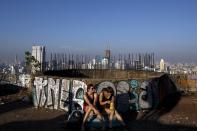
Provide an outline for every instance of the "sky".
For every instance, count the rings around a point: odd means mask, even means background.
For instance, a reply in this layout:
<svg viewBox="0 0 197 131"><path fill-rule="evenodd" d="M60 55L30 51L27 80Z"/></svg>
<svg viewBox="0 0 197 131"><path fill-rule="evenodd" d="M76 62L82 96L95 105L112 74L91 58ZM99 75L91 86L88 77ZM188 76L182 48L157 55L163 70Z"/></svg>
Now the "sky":
<svg viewBox="0 0 197 131"><path fill-rule="evenodd" d="M106 48L110 47L112 54L139 53L154 52L157 59L163 58L167 61L172 62L197 62L197 0L0 0L0 61L13 61L16 54L22 59L24 56L24 52L28 50L31 51L31 45L45 45L48 56L50 52L69 52L81 54L85 54L102 55Z"/></svg>

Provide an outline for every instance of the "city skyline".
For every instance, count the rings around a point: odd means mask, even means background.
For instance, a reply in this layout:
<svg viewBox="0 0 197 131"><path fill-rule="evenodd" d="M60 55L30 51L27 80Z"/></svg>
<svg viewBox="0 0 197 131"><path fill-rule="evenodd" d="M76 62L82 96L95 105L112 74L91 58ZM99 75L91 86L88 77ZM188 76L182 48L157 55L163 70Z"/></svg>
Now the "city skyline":
<svg viewBox="0 0 197 131"><path fill-rule="evenodd" d="M109 46L113 54L123 53L139 53L154 52L158 61L162 58L170 62L193 62L197 63L196 53L197 43L196 45L197 39L195 36L197 35L197 2L193 0L168 0L162 1L150 0L149 2L145 1L101 1L47 1L28 1L20 0L16 1L0 1L0 14L1 18L0 25L1 30L0 33L0 61L13 61L17 53L20 59L24 57L24 52L31 49L32 45L45 45L48 55L52 52L71 52L75 54L82 54L103 55L103 51Z"/></svg>

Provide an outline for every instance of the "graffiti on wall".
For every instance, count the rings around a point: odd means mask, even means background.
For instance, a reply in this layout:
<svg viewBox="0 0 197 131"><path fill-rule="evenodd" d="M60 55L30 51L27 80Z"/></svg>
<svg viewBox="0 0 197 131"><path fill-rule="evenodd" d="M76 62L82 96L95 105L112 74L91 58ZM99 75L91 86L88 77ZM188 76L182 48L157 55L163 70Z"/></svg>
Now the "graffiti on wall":
<svg viewBox="0 0 197 131"><path fill-rule="evenodd" d="M60 92L60 93L59 97L60 95L59 104L60 109L64 110L68 110L69 102L69 98L68 100L69 96L69 92L70 80L63 79L62 82Z"/></svg>
<svg viewBox="0 0 197 131"><path fill-rule="evenodd" d="M103 81L105 82L101 82L96 88L97 88L97 93L100 93L101 92L103 88L107 88L108 86L112 87L114 91L114 95L116 95L116 90L115 85L111 82L107 81Z"/></svg>
<svg viewBox="0 0 197 131"><path fill-rule="evenodd" d="M47 78L49 79L45 80L42 78L36 77L34 83L34 88L33 90L34 94L33 98L34 98L33 102L35 107L43 107L53 109L59 109L68 110L69 101L68 97L69 97L70 80L63 79L63 80L58 79L54 80L53 78ZM109 86L113 88L115 93L113 94L117 95L117 110L121 112L124 112L130 109L132 110L136 110L149 108L151 107L151 103L149 99L149 97L151 97L150 93L149 93L151 88L147 85L147 82L142 83L141 87L146 87L148 91L145 91L139 92L138 87L139 89L139 82L136 80L132 80L130 81L120 81L115 85L114 83L107 81L101 82L97 87L97 92L100 93L102 89L107 87ZM72 80L72 89L73 101L79 104L83 110L83 96L85 89L86 91L87 86L84 82L76 80ZM142 99L142 96L148 94L148 101Z"/></svg>
<svg viewBox="0 0 197 131"><path fill-rule="evenodd" d="M73 95L73 101L74 101L80 105L83 110L83 106L84 100L83 99L84 91L88 90L87 89L87 86L84 82L76 80L74 80L73 83L72 91Z"/></svg>
<svg viewBox="0 0 197 131"><path fill-rule="evenodd" d="M130 101L129 99L130 110L134 111L138 111L139 109L138 99L139 99L138 95L139 89L138 91L139 85L139 81L138 81L134 79L129 81L130 87L129 93Z"/></svg>
<svg viewBox="0 0 197 131"><path fill-rule="evenodd" d="M44 91L45 91L47 83L47 80L43 80L43 78L37 77L35 77L35 79L34 83L35 89L34 87L32 93L33 91L33 102L35 107L39 107L43 105L43 104L46 99L46 95Z"/></svg>
<svg viewBox="0 0 197 131"><path fill-rule="evenodd" d="M30 84L31 76L27 74L21 74L20 76L19 74L19 79L20 85L18 86L26 87L30 87Z"/></svg>
<svg viewBox="0 0 197 131"><path fill-rule="evenodd" d="M153 79L140 82L140 81L133 79L135 80L129 80L130 87L131 87L129 92L130 96L130 102L129 100L130 106L130 110L138 111L139 110L150 109L156 107L157 107L158 103L160 102L159 95L158 81L157 79Z"/></svg>
<svg viewBox="0 0 197 131"><path fill-rule="evenodd" d="M34 86L32 90L33 96L33 102L35 107L43 107L53 109L59 109L68 110L69 101L68 97L69 97L69 90L71 81L69 80L64 79L62 80L58 79L54 80L53 78L49 78L45 80L43 79L45 78L35 77ZM72 92L70 92L72 94L74 103L78 103L83 109L83 93L84 91L87 87L85 83L81 81L75 80L73 81L72 82Z"/></svg>
<svg viewBox="0 0 197 131"><path fill-rule="evenodd" d="M60 85L60 79L57 79L55 80L51 78L48 78L48 86L47 90L45 90L47 98L47 101L45 105L47 107L52 107L53 105L53 109L58 109L59 92L60 88L59 89Z"/></svg>
<svg viewBox="0 0 197 131"><path fill-rule="evenodd" d="M135 80L115 81L117 82L104 81L96 85L98 95L102 90L104 88L108 87L108 86L112 87L116 96L116 104L117 110L121 112L125 112L129 110L135 111L156 108L161 101L170 93L175 92L173 85L170 80L167 79L167 76L160 79L154 79L142 81ZM53 109L60 109L68 111L68 108L71 100L72 102L72 106L74 107L75 104L79 105L82 110L83 108L83 102L84 104L83 97L84 93L87 89L87 85L83 81L75 80L59 79L47 78L45 79L41 77L35 77L35 78L32 90L33 98L33 102L35 107L43 107ZM70 93L72 97L68 97Z"/></svg>
<svg viewBox="0 0 197 131"><path fill-rule="evenodd" d="M143 83L142 81L140 88L141 90L139 96L139 108L142 109L148 109L152 108L152 90L150 84L150 82L144 81Z"/></svg>
<svg viewBox="0 0 197 131"><path fill-rule="evenodd" d="M128 82L124 81L120 81L120 83L119 81L116 87L117 91L117 110L120 112L125 112L129 110L129 98L130 100L129 91L129 87L130 89Z"/></svg>
<svg viewBox="0 0 197 131"><path fill-rule="evenodd" d="M139 87L139 83L138 80L134 80L136 79L132 80L129 82L131 87L131 88L135 89Z"/></svg>

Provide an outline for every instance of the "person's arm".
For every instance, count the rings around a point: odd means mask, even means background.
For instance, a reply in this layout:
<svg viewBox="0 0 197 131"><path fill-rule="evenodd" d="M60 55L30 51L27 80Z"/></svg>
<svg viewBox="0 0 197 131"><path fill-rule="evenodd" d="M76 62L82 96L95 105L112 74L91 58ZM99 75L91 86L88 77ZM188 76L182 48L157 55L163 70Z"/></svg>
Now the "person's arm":
<svg viewBox="0 0 197 131"><path fill-rule="evenodd" d="M86 95L84 95L84 99L85 101L90 107L94 112L98 114L99 113L97 109L96 109L94 105L91 104Z"/></svg>
<svg viewBox="0 0 197 131"><path fill-rule="evenodd" d="M92 108L94 108L94 106L92 105L87 97L87 95L84 95L84 101Z"/></svg>
<svg viewBox="0 0 197 131"><path fill-rule="evenodd" d="M96 93L94 93L94 100L93 105L96 106L98 99L98 94Z"/></svg>
<svg viewBox="0 0 197 131"><path fill-rule="evenodd" d="M103 93L100 93L99 98L99 102L101 106L102 106L108 103L109 105L110 103L110 101L108 101L102 102L103 98Z"/></svg>
<svg viewBox="0 0 197 131"><path fill-rule="evenodd" d="M112 96L111 103L112 101L114 105L115 103L115 98L116 97Z"/></svg>
<svg viewBox="0 0 197 131"><path fill-rule="evenodd" d="M115 98L116 97L112 96L111 103L114 103L112 105L114 106L111 108L115 109ZM110 106L111 106L111 105L110 104Z"/></svg>

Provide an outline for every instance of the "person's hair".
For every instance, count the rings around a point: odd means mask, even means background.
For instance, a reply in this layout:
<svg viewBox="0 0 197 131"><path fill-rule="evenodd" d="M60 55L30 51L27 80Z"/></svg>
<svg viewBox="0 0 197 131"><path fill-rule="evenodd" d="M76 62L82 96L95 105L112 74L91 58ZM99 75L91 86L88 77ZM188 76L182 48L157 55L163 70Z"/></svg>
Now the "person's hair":
<svg viewBox="0 0 197 131"><path fill-rule="evenodd" d="M94 87L94 85L92 84L88 84L87 87L87 91L92 87Z"/></svg>
<svg viewBox="0 0 197 131"><path fill-rule="evenodd" d="M114 91L112 87L108 86L107 89L108 92L112 94L112 97L114 95Z"/></svg>
<svg viewBox="0 0 197 131"><path fill-rule="evenodd" d="M107 88L103 88L102 91L103 92L104 91L108 92L108 89Z"/></svg>

